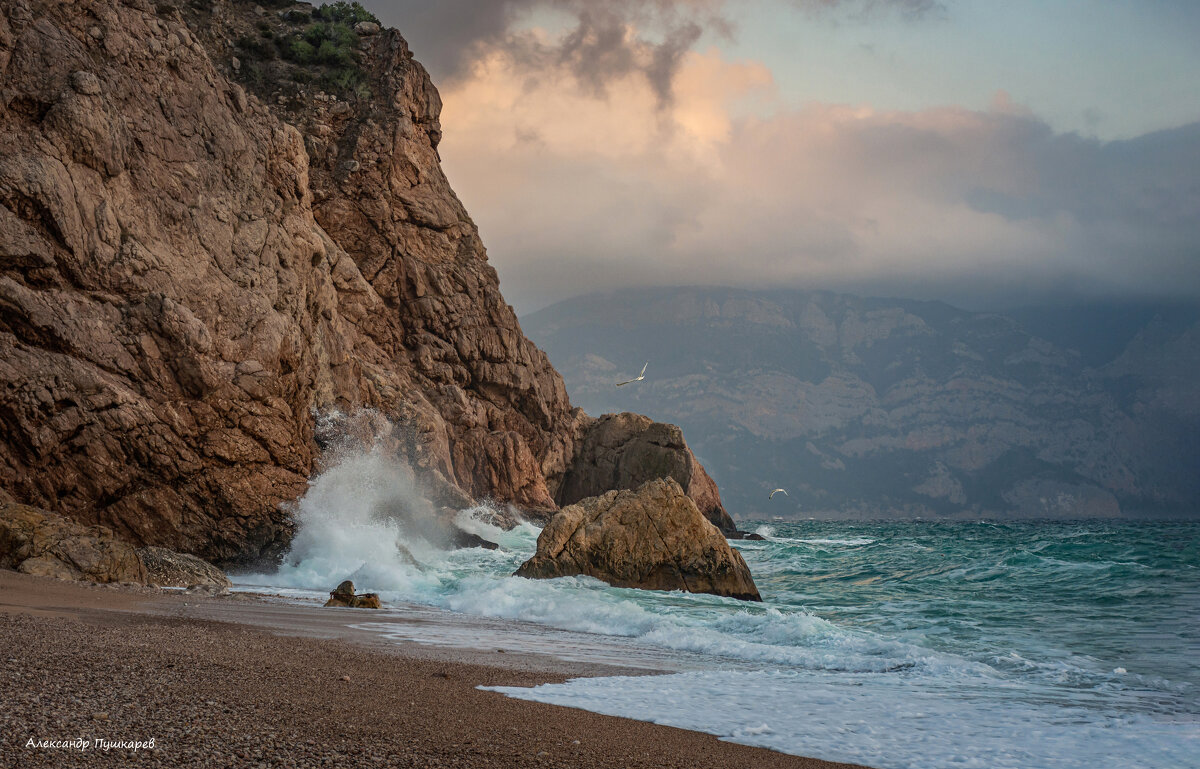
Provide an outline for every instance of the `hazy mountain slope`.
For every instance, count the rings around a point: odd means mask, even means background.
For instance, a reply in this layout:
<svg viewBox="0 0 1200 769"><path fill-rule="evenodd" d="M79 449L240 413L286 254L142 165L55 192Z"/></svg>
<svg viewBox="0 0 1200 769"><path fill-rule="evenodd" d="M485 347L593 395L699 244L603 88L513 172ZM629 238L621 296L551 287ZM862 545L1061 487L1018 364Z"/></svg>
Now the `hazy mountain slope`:
<svg viewBox="0 0 1200 769"><path fill-rule="evenodd" d="M680 424L722 490L727 506L734 515L968 515L1073 516L1188 512L1198 498L1200 398L1195 382L1200 366L1200 315L1192 308L1157 317L1128 332L1114 359L1089 367L1079 352L1035 336L1009 316L965 312L943 304L808 292L754 292L726 289L683 288L633 291L568 300L522 319L523 327L564 375L572 400L592 413L631 409ZM617 389L612 384L634 374L649 360L646 381ZM786 486L792 496L765 499L774 486ZM1044 312L1042 322L1054 326L1052 313Z"/></svg>

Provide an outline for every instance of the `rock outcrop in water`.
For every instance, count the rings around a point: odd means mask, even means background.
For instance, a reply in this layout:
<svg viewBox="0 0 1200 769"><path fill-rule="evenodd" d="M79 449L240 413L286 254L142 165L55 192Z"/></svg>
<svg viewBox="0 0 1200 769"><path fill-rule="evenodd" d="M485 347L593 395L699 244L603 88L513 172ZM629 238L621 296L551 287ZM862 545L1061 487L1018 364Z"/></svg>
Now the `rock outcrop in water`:
<svg viewBox="0 0 1200 769"><path fill-rule="evenodd" d="M88 524L105 524L131 544L170 547L224 563L248 562L280 552L293 526L282 504L302 494L319 450L314 413L375 409L396 424L395 444L429 485L514 504L533 516L551 514L588 418L570 404L560 376L524 334L502 296L477 230L441 172L438 151L440 96L398 32L363 28L342 70L284 57L279 42L314 30L311 7L300 5L276 13L245 2L192 3L101 0L85 4L13 0L0 9L0 473L0 490ZM691 486L709 513L720 500L689 454ZM595 479L571 482L599 492Z"/></svg>
<svg viewBox="0 0 1200 769"><path fill-rule="evenodd" d="M718 489L687 446L681 430L675 425L654 422L646 416L630 413L604 415L588 424L576 449L575 457L558 490L556 501L561 505L570 505L585 498L599 495L614 489L634 489L655 478L674 478L707 519L728 536L737 534L736 526L722 505Z"/></svg>
<svg viewBox="0 0 1200 769"><path fill-rule="evenodd" d="M381 602L378 594L374 593L355 594L355 588L353 582L349 580L345 580L337 586L334 591L330 591L330 597L324 605L326 607L358 608L377 609L381 608Z"/></svg>
<svg viewBox="0 0 1200 769"><path fill-rule="evenodd" d="M516 576L539 578L585 575L595 577L618 587L709 593L746 600L762 600L741 554L731 548L722 533L704 517L673 477L646 482L636 490L610 491L598 497L589 497L558 512L538 537L536 554L517 569Z"/></svg>

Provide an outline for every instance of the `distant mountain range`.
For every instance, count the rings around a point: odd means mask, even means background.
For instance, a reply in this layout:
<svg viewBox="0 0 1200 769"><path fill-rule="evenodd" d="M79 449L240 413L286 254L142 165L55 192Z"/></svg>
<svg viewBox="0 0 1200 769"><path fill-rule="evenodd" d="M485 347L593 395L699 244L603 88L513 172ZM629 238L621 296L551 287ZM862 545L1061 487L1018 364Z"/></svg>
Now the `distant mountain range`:
<svg viewBox="0 0 1200 769"><path fill-rule="evenodd" d="M1031 308L1006 315L963 311L942 303L869 298L823 292L675 288L634 290L569 299L523 318L522 326L564 376L571 399L591 414L632 410L681 425L693 449L719 485L729 511L740 518L787 517L987 517L1200 516L1200 306L1139 305ZM631 378L649 361L645 380L617 389L614 383ZM767 499L774 487L785 487L790 495Z"/></svg>

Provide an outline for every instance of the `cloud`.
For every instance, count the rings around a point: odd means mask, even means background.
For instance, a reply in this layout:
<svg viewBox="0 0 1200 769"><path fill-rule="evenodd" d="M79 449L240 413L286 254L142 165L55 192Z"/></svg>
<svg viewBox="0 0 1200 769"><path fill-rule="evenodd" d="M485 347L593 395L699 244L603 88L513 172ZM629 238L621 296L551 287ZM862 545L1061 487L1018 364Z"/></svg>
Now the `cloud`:
<svg viewBox="0 0 1200 769"><path fill-rule="evenodd" d="M871 18L882 14L893 13L909 20L918 20L931 17L943 17L947 11L946 4L938 0L789 0L792 5L804 11L815 14L828 14L837 13L860 19Z"/></svg>
<svg viewBox="0 0 1200 769"><path fill-rule="evenodd" d="M955 107L891 113L853 105L809 104L795 110L776 101L771 73L758 62L725 60L718 51L677 53L669 104L642 67L589 63L589 71L605 70L604 100L579 83L578 62L568 57L539 62L535 77L517 52L500 46L474 64L471 75L443 89L445 137L442 148L450 179L480 225L507 297L524 312L574 294L624 285L673 284L821 287L968 300L1018 299L1034 291L1200 295L1200 124L1111 144L1059 132L1001 93L984 112Z"/></svg>
<svg viewBox="0 0 1200 769"><path fill-rule="evenodd" d="M365 6L376 13L384 23L402 29L417 56L442 86L469 76L474 65L498 49L506 52L533 72L549 66L567 66L581 86L603 96L610 84L634 72L646 78L662 106L671 102L674 79L683 55L706 33L725 39L735 34L736 0L477 0L366 0ZM910 20L939 15L945 10L940 0L782 0L781 5L826 18L866 18L892 12ZM530 32L548 14L562 23L562 33L551 36Z"/></svg>
<svg viewBox="0 0 1200 769"><path fill-rule="evenodd" d="M681 57L707 31L723 37L732 34L733 24L723 12L724 0L608 0L601 2L582 0L443 0L433 3L422 0L370 0L364 5L376 12L385 23L402 28L418 56L439 82L450 83L469 75L474 65L496 50L502 50L533 73L549 67L567 67L581 85L596 95L605 95L608 84L635 72L646 79L662 106L670 102L673 80ZM541 29L530 29L531 18L536 12L558 14L564 29L551 37Z"/></svg>
<svg viewBox="0 0 1200 769"><path fill-rule="evenodd" d="M903 112L833 104L788 105L778 100L770 71L757 61L729 61L710 45L736 35L737 0L367 0L385 23L399 26L443 92L443 158L452 183L478 221L509 300L525 311L586 291L625 285L699 283L751 286L809 286L946 299L969 304L1016 302L1039 293L1200 295L1200 139L1196 125L1111 144L1055 130L1002 91L985 111L953 107ZM777 0L826 24L866 19L937 20L949 14L954 4L935 0Z"/></svg>

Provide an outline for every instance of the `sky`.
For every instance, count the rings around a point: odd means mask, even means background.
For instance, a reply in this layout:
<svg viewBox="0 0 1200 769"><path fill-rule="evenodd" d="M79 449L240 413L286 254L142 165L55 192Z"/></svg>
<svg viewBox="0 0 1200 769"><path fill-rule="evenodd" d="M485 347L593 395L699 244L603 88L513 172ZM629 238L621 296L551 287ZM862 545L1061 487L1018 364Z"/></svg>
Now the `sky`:
<svg viewBox="0 0 1200 769"><path fill-rule="evenodd" d="M978 310L1069 300L1200 299L1200 44L1200 3L1188 0L369 0L362 3L403 34L443 95L441 158L451 183L478 225L507 299L522 315L573 295L637 285L712 285L812 288L940 300Z"/></svg>

